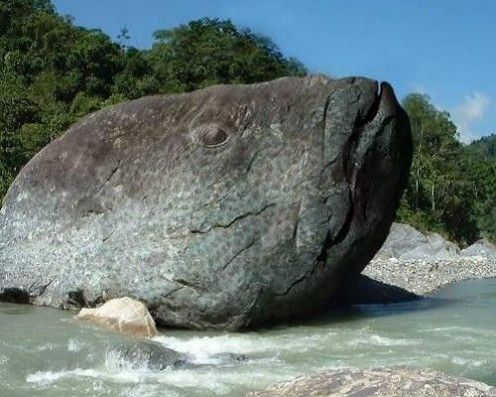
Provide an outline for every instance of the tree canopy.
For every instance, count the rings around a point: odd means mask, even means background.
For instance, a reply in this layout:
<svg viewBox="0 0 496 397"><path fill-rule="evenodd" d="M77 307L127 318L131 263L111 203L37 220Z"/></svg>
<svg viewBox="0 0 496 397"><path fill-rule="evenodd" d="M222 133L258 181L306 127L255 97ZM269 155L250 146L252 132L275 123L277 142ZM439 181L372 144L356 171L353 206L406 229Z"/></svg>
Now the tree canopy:
<svg viewBox="0 0 496 397"><path fill-rule="evenodd" d="M423 230L435 230L462 244L470 243L482 236L494 239L496 235L495 214L491 205L495 200L494 189L496 178L496 159L485 154L481 155L485 149L490 150L490 141L483 138L482 142L488 142L486 146L476 142L464 146L459 140L457 130L448 113L437 109L433 106L428 95L410 94L403 100L403 105L410 117L415 149L409 184L404 196L398 215L399 220L409 223Z"/></svg>
<svg viewBox="0 0 496 397"><path fill-rule="evenodd" d="M230 83L250 83L290 75L304 75L307 71L298 60L284 57L278 48L270 39L235 26L231 21L205 18L172 29L156 31L154 35L155 40L151 49L141 50L128 46L129 32L124 28L116 43L102 31L75 26L71 17L59 15L49 0L0 0L0 200L19 170L38 150L61 134L68 126L87 114L110 104L151 94L189 91L215 84Z"/></svg>
<svg viewBox="0 0 496 397"><path fill-rule="evenodd" d="M249 83L269 80L283 76L305 75L308 71L298 60L284 56L273 41L248 29L235 26L230 20L204 18L170 29L154 32L154 43L150 49L137 49L128 45L130 32L124 27L116 42L100 30L75 26L71 17L58 15L50 0L0 0L0 199L4 196L10 183L25 163L46 144L57 137L79 118L110 104L151 94L191 91L214 84ZM435 230L461 243L469 243L481 236L496 239L496 212L493 205L496 199L496 136L486 137L467 146L459 142L457 130L448 113L438 110L425 95L411 94L404 99L403 104L411 119L415 148L414 158L408 188L404 195L397 220L408 222L422 230Z"/></svg>

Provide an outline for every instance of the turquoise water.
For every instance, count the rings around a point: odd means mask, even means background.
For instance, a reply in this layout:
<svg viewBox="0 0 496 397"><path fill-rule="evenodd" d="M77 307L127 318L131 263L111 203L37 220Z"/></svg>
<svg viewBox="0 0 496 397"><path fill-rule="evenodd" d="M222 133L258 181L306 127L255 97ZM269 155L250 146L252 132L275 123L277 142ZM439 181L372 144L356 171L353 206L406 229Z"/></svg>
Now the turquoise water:
<svg viewBox="0 0 496 397"><path fill-rule="evenodd" d="M8 304L0 304L0 396L142 396L242 396L248 391L262 388L272 383L326 368L383 366L399 364L426 366L453 374L465 376L496 385L496 279L477 281L469 281L446 288L431 298L417 302L389 305L363 305L302 324L244 333L174 331L164 330L161 336L155 338L156 342L186 354L196 366L186 369L151 370L144 362L131 361L123 356L115 342L127 343L133 341L114 332L109 332L73 322L71 313L52 309ZM218 353L237 353L246 355L246 361L236 361Z"/></svg>

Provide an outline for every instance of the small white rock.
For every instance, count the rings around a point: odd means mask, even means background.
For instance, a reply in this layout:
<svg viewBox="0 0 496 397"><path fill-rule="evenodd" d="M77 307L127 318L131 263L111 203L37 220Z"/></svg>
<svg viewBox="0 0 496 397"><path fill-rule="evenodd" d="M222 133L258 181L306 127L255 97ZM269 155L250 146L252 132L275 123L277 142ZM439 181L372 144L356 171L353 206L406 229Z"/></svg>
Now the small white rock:
<svg viewBox="0 0 496 397"><path fill-rule="evenodd" d="M110 300L101 306L93 309L87 308L83 308L74 318L77 320L87 321L113 330L138 336L151 337L158 334L154 320L143 303L127 297Z"/></svg>

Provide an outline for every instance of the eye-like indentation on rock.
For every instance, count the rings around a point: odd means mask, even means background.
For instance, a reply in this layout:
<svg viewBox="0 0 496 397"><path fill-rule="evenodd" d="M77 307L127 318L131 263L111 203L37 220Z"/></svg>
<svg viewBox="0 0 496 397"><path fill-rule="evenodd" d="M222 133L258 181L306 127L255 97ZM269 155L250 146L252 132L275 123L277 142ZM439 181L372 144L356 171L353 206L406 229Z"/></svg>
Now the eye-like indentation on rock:
<svg viewBox="0 0 496 397"><path fill-rule="evenodd" d="M228 133L220 125L216 124L207 124L201 126L197 128L195 132L197 136L201 143L207 147L214 147L222 145L226 143L229 137Z"/></svg>

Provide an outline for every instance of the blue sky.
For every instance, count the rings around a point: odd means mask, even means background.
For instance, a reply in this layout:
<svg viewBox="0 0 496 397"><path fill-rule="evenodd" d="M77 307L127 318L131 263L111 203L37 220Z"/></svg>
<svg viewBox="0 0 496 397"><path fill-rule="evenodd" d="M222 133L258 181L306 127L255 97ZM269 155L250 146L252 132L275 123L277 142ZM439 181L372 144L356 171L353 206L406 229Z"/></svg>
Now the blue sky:
<svg viewBox="0 0 496 397"><path fill-rule="evenodd" d="M494 48L496 40L496 0L465 1L461 0L306 0L253 0L247 1L225 0L83 0L54 0L59 13L72 15L78 25L100 28L114 38L125 25L130 31L132 45L145 49L153 44L152 34L155 30L173 27L204 16L232 19L236 24L273 38L285 55L298 57L313 73L324 73L334 76L362 75L391 82L400 98L413 91L429 94L437 107L451 113L464 141L496 132L496 52Z"/></svg>

